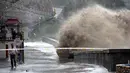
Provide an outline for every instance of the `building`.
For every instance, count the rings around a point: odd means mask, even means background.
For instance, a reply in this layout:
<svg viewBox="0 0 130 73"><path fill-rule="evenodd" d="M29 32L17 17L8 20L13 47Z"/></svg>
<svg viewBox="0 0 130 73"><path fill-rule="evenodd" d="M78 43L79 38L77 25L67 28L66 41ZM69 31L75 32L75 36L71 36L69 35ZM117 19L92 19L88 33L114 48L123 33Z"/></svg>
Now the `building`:
<svg viewBox="0 0 130 73"><path fill-rule="evenodd" d="M13 44L15 39L18 37L19 37L22 42L20 42L21 45L19 46L22 46L18 48L24 48L24 43L23 45L24 41L24 37L23 39L24 35L22 33L20 28L22 27L19 25L22 25L17 18L9 18L11 19L7 19L2 25L1 23L0 30L0 59L3 59L8 58L9 54L8 52L11 48L11 44ZM14 47L16 47L16 44L14 44ZM13 34L14 31L15 34Z"/></svg>

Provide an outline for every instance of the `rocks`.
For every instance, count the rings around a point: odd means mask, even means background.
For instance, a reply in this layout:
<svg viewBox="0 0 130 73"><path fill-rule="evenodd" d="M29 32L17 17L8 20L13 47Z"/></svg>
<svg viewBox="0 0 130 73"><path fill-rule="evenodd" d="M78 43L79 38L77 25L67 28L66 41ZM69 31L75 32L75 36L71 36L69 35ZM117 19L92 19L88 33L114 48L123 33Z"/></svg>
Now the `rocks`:
<svg viewBox="0 0 130 73"><path fill-rule="evenodd" d="M116 73L130 73L130 64L118 64L116 67Z"/></svg>

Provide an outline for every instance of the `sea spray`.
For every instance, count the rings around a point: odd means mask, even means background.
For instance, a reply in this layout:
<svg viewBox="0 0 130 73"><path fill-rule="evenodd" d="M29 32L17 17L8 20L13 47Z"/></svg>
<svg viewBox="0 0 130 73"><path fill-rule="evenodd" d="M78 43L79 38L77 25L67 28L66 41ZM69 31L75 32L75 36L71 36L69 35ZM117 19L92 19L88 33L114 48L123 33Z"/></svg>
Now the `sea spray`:
<svg viewBox="0 0 130 73"><path fill-rule="evenodd" d="M75 13L66 20L63 24L63 26L61 26L59 40L59 47L85 47L102 48L123 48L127 46L128 48L129 38L129 29L130 31L129 22L129 10L125 11L127 10L116 11L105 8L99 5L95 5L90 7L84 8Z"/></svg>

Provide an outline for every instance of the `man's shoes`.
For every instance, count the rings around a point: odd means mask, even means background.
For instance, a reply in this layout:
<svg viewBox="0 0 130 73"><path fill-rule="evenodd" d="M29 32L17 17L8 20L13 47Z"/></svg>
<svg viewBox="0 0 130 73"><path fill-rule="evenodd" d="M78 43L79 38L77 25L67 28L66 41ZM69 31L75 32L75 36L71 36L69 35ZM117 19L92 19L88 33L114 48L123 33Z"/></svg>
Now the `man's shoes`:
<svg viewBox="0 0 130 73"><path fill-rule="evenodd" d="M13 67L10 69L13 70Z"/></svg>
<svg viewBox="0 0 130 73"><path fill-rule="evenodd" d="M16 70L16 66L14 66L14 70Z"/></svg>

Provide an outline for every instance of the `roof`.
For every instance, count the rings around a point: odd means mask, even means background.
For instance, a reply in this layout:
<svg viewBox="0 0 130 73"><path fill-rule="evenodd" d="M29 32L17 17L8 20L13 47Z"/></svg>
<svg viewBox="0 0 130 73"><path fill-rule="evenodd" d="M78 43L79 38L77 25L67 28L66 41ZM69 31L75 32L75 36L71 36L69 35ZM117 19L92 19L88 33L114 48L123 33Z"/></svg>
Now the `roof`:
<svg viewBox="0 0 130 73"><path fill-rule="evenodd" d="M19 22L19 20L15 18L13 19L6 19L8 20L4 23L9 24L16 24L16 26Z"/></svg>

